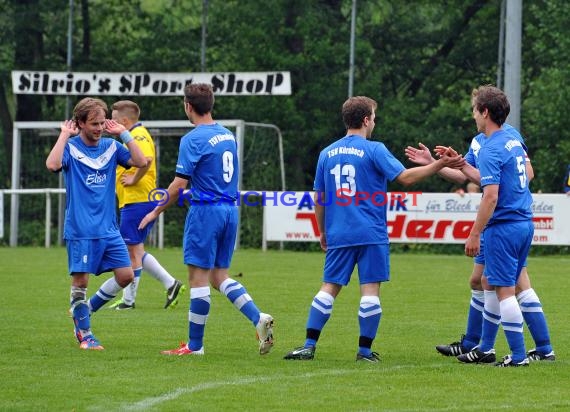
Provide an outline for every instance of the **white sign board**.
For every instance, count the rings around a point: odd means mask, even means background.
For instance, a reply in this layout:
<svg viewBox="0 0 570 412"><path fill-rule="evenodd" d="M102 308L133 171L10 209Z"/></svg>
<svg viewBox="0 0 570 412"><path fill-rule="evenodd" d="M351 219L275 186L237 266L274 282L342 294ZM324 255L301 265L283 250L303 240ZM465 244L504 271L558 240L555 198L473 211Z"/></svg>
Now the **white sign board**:
<svg viewBox="0 0 570 412"><path fill-rule="evenodd" d="M387 193L387 207L388 231L391 243L464 243L474 222L481 198L481 194L467 194L463 196L453 193L418 193L413 196L408 195L400 202L394 193ZM264 222L266 241L318 241L320 235L317 228L312 192L277 192L272 197L275 201L266 202L264 209ZM570 197L563 194L533 194L533 220L535 227L533 245L570 245L570 216L567 212L570 206Z"/></svg>
<svg viewBox="0 0 570 412"><path fill-rule="evenodd" d="M82 95L137 96L182 96L184 87L188 83L207 83L212 85L216 95L234 96L273 95L291 95L291 81L289 72L233 72L208 73L152 73L148 72L124 73L94 72L57 72L35 71L12 71L12 85L14 94L63 95Z"/></svg>

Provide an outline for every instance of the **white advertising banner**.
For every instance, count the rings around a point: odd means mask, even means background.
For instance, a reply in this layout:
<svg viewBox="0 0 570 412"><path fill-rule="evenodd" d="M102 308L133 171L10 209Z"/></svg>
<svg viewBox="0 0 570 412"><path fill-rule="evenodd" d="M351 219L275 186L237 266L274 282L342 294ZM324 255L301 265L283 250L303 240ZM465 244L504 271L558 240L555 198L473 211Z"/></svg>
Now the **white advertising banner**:
<svg viewBox="0 0 570 412"><path fill-rule="evenodd" d="M388 230L391 242L400 243L464 243L474 222L481 198L481 194L466 194L462 196L455 193L433 193L393 192L387 194L384 199L387 206ZM264 228L267 241L319 241L319 234L317 226L312 192L273 192L264 203ZM533 245L570 245L570 197L563 194L533 194L533 220L535 227Z"/></svg>
<svg viewBox="0 0 570 412"><path fill-rule="evenodd" d="M69 95L92 95L127 96L182 96L184 87L188 83L207 83L212 84L215 95L237 96L256 95L291 95L291 87L290 72L230 72L208 73L162 73L140 72L132 73L86 72L12 71L12 85L14 94Z"/></svg>

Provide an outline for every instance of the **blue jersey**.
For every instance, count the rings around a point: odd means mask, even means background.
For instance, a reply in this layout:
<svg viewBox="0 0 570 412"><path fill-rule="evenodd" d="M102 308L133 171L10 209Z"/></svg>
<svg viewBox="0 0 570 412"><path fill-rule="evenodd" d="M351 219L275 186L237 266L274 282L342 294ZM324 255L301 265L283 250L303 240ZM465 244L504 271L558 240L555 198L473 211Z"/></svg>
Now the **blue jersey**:
<svg viewBox="0 0 570 412"><path fill-rule="evenodd" d="M179 155L176 167L176 175L192 181L191 195L193 200L200 201L221 201L236 202L238 194L238 183L239 169L237 153L237 145L235 137L229 130L216 123L211 125L200 125L185 135L181 140L179 150Z"/></svg>
<svg viewBox="0 0 570 412"><path fill-rule="evenodd" d="M528 187L528 181L526 173L526 149L521 141L514 138L512 134L502 130L493 133L487 140L480 150L478 158L481 178L481 187L494 184L499 186L498 201L493 215L489 221L489 225L499 222L529 220L533 217L531 208L532 197Z"/></svg>
<svg viewBox="0 0 570 412"><path fill-rule="evenodd" d="M486 136L484 133L480 133L472 139L468 152L467 152L464 157L467 162L472 166L479 169L477 160L478 158L479 151L485 142L486 140ZM502 125L502 129L512 135L515 139L521 141L519 142L524 143L524 139L517 129L506 123ZM528 160L528 155L525 159Z"/></svg>
<svg viewBox="0 0 570 412"><path fill-rule="evenodd" d="M325 193L324 210L324 221L327 245L331 249L342 247L369 244L385 244L389 242L387 230L387 182L394 180L406 169L390 152L383 143L369 141L361 136L352 135L342 138L320 152L313 190ZM337 197L342 191L342 198ZM356 201L368 197L366 200Z"/></svg>
<svg viewBox="0 0 570 412"><path fill-rule="evenodd" d="M95 239L104 238L120 234L116 217L115 180L116 169L118 164L129 168L127 163L131 156L129 151L121 144L111 138L101 138L97 146L86 146L78 135L68 140L65 147L62 160L62 169L64 174L66 190L66 211L64 229L64 240Z"/></svg>

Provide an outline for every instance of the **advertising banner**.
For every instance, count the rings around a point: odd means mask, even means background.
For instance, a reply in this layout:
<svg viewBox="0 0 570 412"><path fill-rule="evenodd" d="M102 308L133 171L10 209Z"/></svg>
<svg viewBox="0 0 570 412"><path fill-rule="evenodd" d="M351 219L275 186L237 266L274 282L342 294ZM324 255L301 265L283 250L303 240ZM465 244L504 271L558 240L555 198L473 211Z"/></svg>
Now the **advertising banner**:
<svg viewBox="0 0 570 412"><path fill-rule="evenodd" d="M400 243L464 243L474 222L481 199L481 194L432 193L404 192L390 192L384 198L387 209L388 231L391 242ZM312 192L271 192L274 193L264 205L264 235L267 241L318 241L320 236L317 226ZM533 245L570 245L570 197L563 194L533 194L533 220L535 228Z"/></svg>
<svg viewBox="0 0 570 412"><path fill-rule="evenodd" d="M12 71L13 94L70 95L80 95L137 96L182 96L184 87L188 83L207 83L212 84L215 94L229 96L264 95L291 95L291 87L290 72L233 72L211 73L153 73L149 72L127 73L91 72L58 72L36 71Z"/></svg>

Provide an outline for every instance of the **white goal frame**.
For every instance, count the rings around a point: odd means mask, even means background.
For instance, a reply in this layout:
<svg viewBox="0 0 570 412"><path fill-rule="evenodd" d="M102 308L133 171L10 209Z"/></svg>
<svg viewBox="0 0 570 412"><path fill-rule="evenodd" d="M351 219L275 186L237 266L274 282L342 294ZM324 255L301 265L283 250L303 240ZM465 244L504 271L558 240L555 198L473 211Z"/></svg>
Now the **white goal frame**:
<svg viewBox="0 0 570 412"><path fill-rule="evenodd" d="M46 193L46 232L50 226L48 208L51 208L50 195L56 193L60 195L66 191L62 188L27 189L20 187L20 178L22 130L37 129L60 129L61 122L43 121L36 122L14 122L13 130L12 151L11 186L11 190L2 190L3 194L10 195L10 236L9 243L10 247L16 247L18 242L19 196L26 194L33 194ZM264 127L274 129L278 137L279 160L281 172L281 190L285 191L285 179L282 134L277 126L270 124L247 122L243 120L216 120L217 123L225 127L234 128L238 146L238 159L243 158L243 151L246 126ZM186 120L177 121L173 120L158 120L156 121L144 121L144 126L148 128L178 128L189 129L194 126L190 121ZM158 223L158 247L163 249L163 241L164 237L163 228L164 223L162 213ZM242 168L240 168L238 179L238 190L242 191ZM235 246L239 248L239 230ZM46 247L49 247L49 233L46 237ZM0 218L0 224L3 220L3 212Z"/></svg>

